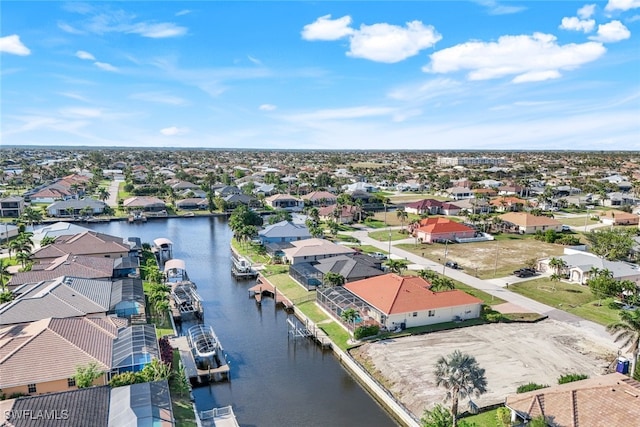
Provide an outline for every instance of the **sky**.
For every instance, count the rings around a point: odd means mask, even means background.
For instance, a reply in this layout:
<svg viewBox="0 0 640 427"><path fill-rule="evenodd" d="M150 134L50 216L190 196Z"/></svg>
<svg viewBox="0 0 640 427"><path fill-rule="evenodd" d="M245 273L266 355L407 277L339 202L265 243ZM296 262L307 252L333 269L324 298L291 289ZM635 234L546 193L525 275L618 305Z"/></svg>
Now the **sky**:
<svg viewBox="0 0 640 427"><path fill-rule="evenodd" d="M68 2L1 1L0 8L0 145L210 148L404 150L640 150L640 0L576 1L218 1Z"/></svg>

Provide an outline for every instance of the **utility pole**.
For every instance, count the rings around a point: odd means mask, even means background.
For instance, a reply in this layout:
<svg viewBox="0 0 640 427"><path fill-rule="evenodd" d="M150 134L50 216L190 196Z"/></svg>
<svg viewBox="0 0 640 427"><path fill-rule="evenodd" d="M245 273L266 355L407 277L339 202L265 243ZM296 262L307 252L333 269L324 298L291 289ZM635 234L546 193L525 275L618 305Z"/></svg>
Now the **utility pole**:
<svg viewBox="0 0 640 427"><path fill-rule="evenodd" d="M496 252L494 268L494 277L496 276L497 272L498 257L499 251L499 247L497 239L496 241Z"/></svg>
<svg viewBox="0 0 640 427"><path fill-rule="evenodd" d="M449 239L445 240L445 248L444 255L443 270L442 275L444 276L445 274L446 266L448 251L448 240Z"/></svg>

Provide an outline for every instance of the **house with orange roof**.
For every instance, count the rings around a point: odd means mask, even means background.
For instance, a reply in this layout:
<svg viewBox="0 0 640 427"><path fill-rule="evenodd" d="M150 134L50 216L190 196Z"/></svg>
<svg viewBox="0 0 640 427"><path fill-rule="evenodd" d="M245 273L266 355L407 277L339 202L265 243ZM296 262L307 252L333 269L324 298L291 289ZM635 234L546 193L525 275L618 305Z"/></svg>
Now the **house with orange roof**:
<svg viewBox="0 0 640 427"><path fill-rule="evenodd" d="M301 196L301 200L310 202L314 206L324 206L335 205L337 202L337 196L334 194L327 191L314 191L307 194Z"/></svg>
<svg viewBox="0 0 640 427"><path fill-rule="evenodd" d="M452 321L457 319L464 320L480 317L482 301L460 290L451 290L436 292L430 290L431 284L423 278L416 276L402 276L391 273L345 284L342 288L350 293L362 302L360 316L365 320L370 319L389 329L395 329L399 327L415 327Z"/></svg>
<svg viewBox="0 0 640 427"><path fill-rule="evenodd" d="M527 201L518 197L512 196L502 196L491 199L489 203L493 206L496 212L508 212L510 211L515 212L522 211L525 205L527 205Z"/></svg>
<svg viewBox="0 0 640 427"><path fill-rule="evenodd" d="M601 223L611 225L638 225L640 217L636 214L626 212L617 210L602 211L599 216Z"/></svg>
<svg viewBox="0 0 640 427"><path fill-rule="evenodd" d="M458 239L473 238L477 231L470 227L447 218L439 217L433 217L421 220L418 224L417 228L414 228L412 233L418 240L424 243L430 243L448 240L455 241Z"/></svg>
<svg viewBox="0 0 640 427"><path fill-rule="evenodd" d="M505 406L511 410L511 422L527 421L542 416L549 425L558 426L584 426L595 427L628 426L638 425L640 418L640 383L625 375L617 372L610 374L518 394L512 394L506 397Z"/></svg>
<svg viewBox="0 0 640 427"><path fill-rule="evenodd" d="M506 226L507 230L511 230L523 234L534 234L538 231L544 232L548 230L553 230L557 232L562 232L562 224L553 218L545 216L537 216L524 212L510 212L499 216L499 217Z"/></svg>

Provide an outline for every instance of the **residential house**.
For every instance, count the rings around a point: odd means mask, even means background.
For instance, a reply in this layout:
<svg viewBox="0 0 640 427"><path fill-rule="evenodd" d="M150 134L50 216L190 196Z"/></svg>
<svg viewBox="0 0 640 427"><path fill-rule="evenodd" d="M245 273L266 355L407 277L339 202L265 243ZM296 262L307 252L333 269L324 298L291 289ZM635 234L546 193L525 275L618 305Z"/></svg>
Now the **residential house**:
<svg viewBox="0 0 640 427"><path fill-rule="evenodd" d="M445 190L445 194L457 201L457 200L470 199L475 197L474 193L472 189L468 187L453 187Z"/></svg>
<svg viewBox="0 0 640 427"><path fill-rule="evenodd" d="M78 317L87 315L106 316L110 310L110 305L112 290L112 282L108 280L87 279L75 277L62 276L55 279L29 284L24 284L14 288L15 299L0 306L0 325L5 325L32 322L51 317L61 318Z"/></svg>
<svg viewBox="0 0 640 427"><path fill-rule="evenodd" d="M474 188L473 190L475 199L476 198L480 198L489 199L489 198L497 196L498 194L497 190L495 188L491 187L492 188Z"/></svg>
<svg viewBox="0 0 640 427"><path fill-rule="evenodd" d="M502 196L495 198L491 199L489 203L493 206L494 211L499 212L517 212L522 211L527 204L527 201L521 198L513 196Z"/></svg>
<svg viewBox="0 0 640 427"><path fill-rule="evenodd" d="M506 196L515 195L523 196L527 191L528 190L524 187L519 185L505 185L497 187L498 193L498 195Z"/></svg>
<svg viewBox="0 0 640 427"><path fill-rule="evenodd" d="M350 205L345 205L341 206L335 205L331 205L318 208L319 219L326 221L337 222L341 224L350 224L359 219L362 213L362 209L358 206Z"/></svg>
<svg viewBox="0 0 640 427"><path fill-rule="evenodd" d="M423 243L430 243L448 241L456 241L459 239L474 238L477 230L455 221L441 217L423 218L416 226L411 229L413 236Z"/></svg>
<svg viewBox="0 0 640 427"><path fill-rule="evenodd" d="M222 198L235 194L240 194L243 192L237 186L233 185L234 186L227 185L225 186L219 187L215 189L214 193L216 197L220 197Z"/></svg>
<svg viewBox="0 0 640 427"><path fill-rule="evenodd" d="M405 205L405 210L407 213L421 215L425 214L432 215L441 214L443 202L433 199L424 199L418 201L412 202Z"/></svg>
<svg viewBox="0 0 640 427"><path fill-rule="evenodd" d="M257 208L261 207L261 203L256 197L244 194L230 194L222 198L225 204L227 210L233 210L238 207L242 205L251 208Z"/></svg>
<svg viewBox="0 0 640 427"><path fill-rule="evenodd" d="M156 382L139 383L120 387L98 386L33 396L25 396L3 402L3 413L28 414L32 415L3 421L7 427L40 427L51 424L71 426L80 425L87 427L155 426L170 427L175 425L167 379Z"/></svg>
<svg viewBox="0 0 640 427"><path fill-rule="evenodd" d="M401 276L391 273L345 284L343 287L366 304L366 308L360 314L363 319L370 318L384 327L391 330L398 328L421 326L452 321L458 319L465 320L480 317L482 301L460 290L453 290L438 292L431 291L429 282L417 276Z"/></svg>
<svg viewBox="0 0 640 427"><path fill-rule="evenodd" d="M488 189L492 188L496 188L502 186L503 184L502 182L497 180L491 179L486 179L484 180L478 181L478 184Z"/></svg>
<svg viewBox="0 0 640 427"><path fill-rule="evenodd" d="M31 255L31 259L37 262L44 263L52 261L61 256L69 254L93 256L97 257L114 258L128 257L132 251L131 245L123 243L122 238L92 231L87 231L79 234L59 236L54 243L41 248L37 250Z"/></svg>
<svg viewBox="0 0 640 427"><path fill-rule="evenodd" d="M24 210L24 198L19 196L7 196L9 197L0 198L0 217L11 218L19 218Z"/></svg>
<svg viewBox="0 0 640 427"><path fill-rule="evenodd" d="M259 238L262 244L266 245L270 243L283 243L307 239L311 237L311 235L306 225L302 224L297 224L287 221L282 221L275 224L268 225L263 229L259 231Z"/></svg>
<svg viewBox="0 0 640 427"><path fill-rule="evenodd" d="M55 238L59 236L77 235L84 232L91 231L91 229L76 224L72 222L56 222L56 223L45 225L35 230L31 240L38 245L46 237Z"/></svg>
<svg viewBox="0 0 640 427"><path fill-rule="evenodd" d="M31 394L38 394L69 390L77 388L73 379L77 367L95 363L101 372L106 373L111 370L112 347L114 339L118 336L118 328L126 325L126 320L115 318L80 318L48 318L30 323L0 327L0 388L7 396L14 393ZM108 381L107 375L102 375L94 381L94 385L106 385Z"/></svg>
<svg viewBox="0 0 640 427"><path fill-rule="evenodd" d="M208 209L208 200L201 198L186 198L188 199L183 199L176 202L175 204L178 209L187 210L199 210Z"/></svg>
<svg viewBox="0 0 640 427"><path fill-rule="evenodd" d="M18 286L28 283L35 283L43 281L50 280L63 276L80 277L88 279L99 279L106 280L112 278L115 259L82 255L77 255L68 253L51 260L47 260L33 265L30 271L18 272L12 275L7 285L11 290Z"/></svg>
<svg viewBox="0 0 640 427"><path fill-rule="evenodd" d="M4 222L6 223L0 224L0 242L4 242L8 239L15 237L19 235L19 227L15 225L11 224Z"/></svg>
<svg viewBox="0 0 640 427"><path fill-rule="evenodd" d="M459 208L460 212L465 211L476 214L489 213L493 211L493 208L489 201L485 199L471 198L472 199L457 200L452 203Z"/></svg>
<svg viewBox="0 0 640 427"><path fill-rule="evenodd" d="M65 200L73 198L74 194L69 188L63 187L59 185L54 184L38 190L34 192L26 193L25 198L29 201L35 203L52 203L58 200Z"/></svg>
<svg viewBox="0 0 640 427"><path fill-rule="evenodd" d="M381 267L381 261L370 256L358 253L348 255L344 255L334 256L316 261L298 263L290 266L289 275L305 287L310 290L322 285L324 281L324 275L330 272L341 275L345 279L345 283L384 274Z"/></svg>
<svg viewBox="0 0 640 427"><path fill-rule="evenodd" d="M129 210L138 210L146 212L158 212L166 210L166 205L164 201L156 197L148 196L136 196L125 199L123 205L124 209Z"/></svg>
<svg viewBox="0 0 640 427"><path fill-rule="evenodd" d="M619 192L612 192L607 194L605 198L601 199L602 206L612 207L633 206L638 204L639 200L631 194Z"/></svg>
<svg viewBox="0 0 640 427"><path fill-rule="evenodd" d="M613 210L608 211L604 211L599 214L600 222L604 224L612 225L638 225L640 217L636 214L632 213L628 213L623 211Z"/></svg>
<svg viewBox="0 0 640 427"><path fill-rule="evenodd" d="M498 216L508 228L521 234L534 234L538 231L544 232L548 230L553 230L557 232L562 232L562 224L553 218L545 216L537 216L524 212L511 212Z"/></svg>
<svg viewBox="0 0 640 427"><path fill-rule="evenodd" d="M266 204L274 209L282 209L293 212L301 212L304 207L304 202L300 199L291 195L285 194L276 194L266 198L265 201Z"/></svg>
<svg viewBox="0 0 640 427"><path fill-rule="evenodd" d="M185 190L193 190L201 188L197 185L188 181L179 180L173 179L174 180L169 180L167 183L173 190L177 192Z"/></svg>
<svg viewBox="0 0 640 427"><path fill-rule="evenodd" d="M107 205L104 202L88 198L82 199L72 199L54 202L46 208L47 215L51 217L73 217L81 215L98 215L103 213Z"/></svg>
<svg viewBox="0 0 640 427"><path fill-rule="evenodd" d="M555 385L524 393L507 395L505 406L511 410L511 421L516 424L542 416L548 424L554 426L584 426L595 427L628 426L638 425L640 418L640 405L638 401L640 394L640 383L621 373L617 372L560 385Z"/></svg>
<svg viewBox="0 0 640 427"><path fill-rule="evenodd" d="M290 241L291 247L283 249L284 257L289 264L294 265L298 263L316 261L334 256L349 254L353 254L355 250L349 247L333 243L327 240L316 238L304 239L306 240Z"/></svg>
<svg viewBox="0 0 640 427"><path fill-rule="evenodd" d="M355 192L362 192L371 193L377 191L377 187L369 183L360 181L355 183L344 185L342 186L343 191L349 194L353 194Z"/></svg>
<svg viewBox="0 0 640 427"><path fill-rule="evenodd" d="M314 191L309 193L302 196L303 201L307 201L313 206L326 206L335 205L337 202L337 196L327 191Z"/></svg>
<svg viewBox="0 0 640 427"><path fill-rule="evenodd" d="M615 280L629 280L639 285L640 283L640 270L636 264L632 264L619 261L609 261L599 257L594 254L569 248L564 248L564 255L557 257L565 262L567 266L559 273L568 276L569 281L581 284L586 284L594 268L601 270L606 269L611 272ZM551 258L546 258L538 261L537 268L540 272L555 273L554 268L549 265Z"/></svg>

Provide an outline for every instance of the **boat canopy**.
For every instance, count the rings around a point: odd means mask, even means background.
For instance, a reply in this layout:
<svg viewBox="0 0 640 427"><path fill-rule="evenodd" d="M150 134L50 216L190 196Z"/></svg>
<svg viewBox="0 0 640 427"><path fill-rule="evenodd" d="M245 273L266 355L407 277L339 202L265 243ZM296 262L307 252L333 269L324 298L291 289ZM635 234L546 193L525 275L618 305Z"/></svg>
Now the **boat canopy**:
<svg viewBox="0 0 640 427"><path fill-rule="evenodd" d="M186 271L186 264L184 260L180 259L173 259L166 261L166 262L164 266L164 271L167 272L170 270L179 270Z"/></svg>
<svg viewBox="0 0 640 427"><path fill-rule="evenodd" d="M159 248L164 247L168 247L173 245L173 242L167 238L158 238L153 241L153 242L155 246Z"/></svg>
<svg viewBox="0 0 640 427"><path fill-rule="evenodd" d="M198 356L205 358L215 355L218 348L219 348L219 344L211 326L207 326L202 324L191 326L188 331L188 339L193 349Z"/></svg>

